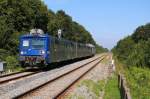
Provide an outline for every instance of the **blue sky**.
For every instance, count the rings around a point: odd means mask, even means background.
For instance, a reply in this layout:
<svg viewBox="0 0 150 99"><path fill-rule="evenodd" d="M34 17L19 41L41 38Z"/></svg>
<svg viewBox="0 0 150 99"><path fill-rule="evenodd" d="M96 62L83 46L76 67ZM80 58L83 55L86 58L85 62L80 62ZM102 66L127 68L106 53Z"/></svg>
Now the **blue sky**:
<svg viewBox="0 0 150 99"><path fill-rule="evenodd" d="M132 34L135 29L136 28L141 25L143 25L149 22L150 22L150 0L44 0L45 4L49 7L48 8L54 11L63 10L72 17L74 21L76 21L82 25L90 32L97 43L101 45L110 49L115 45L116 45L117 41L128 35Z"/></svg>

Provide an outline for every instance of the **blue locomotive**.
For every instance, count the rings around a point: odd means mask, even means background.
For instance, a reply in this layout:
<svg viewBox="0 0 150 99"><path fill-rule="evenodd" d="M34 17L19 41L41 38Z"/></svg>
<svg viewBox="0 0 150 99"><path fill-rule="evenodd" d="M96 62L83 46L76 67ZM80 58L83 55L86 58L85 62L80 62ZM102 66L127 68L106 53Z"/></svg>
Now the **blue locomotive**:
<svg viewBox="0 0 150 99"><path fill-rule="evenodd" d="M19 48L19 60L21 64L21 66L25 67L26 66L34 66L38 64L49 65L47 64L58 62L70 60L83 57L91 56L95 54L95 47L91 44L83 44L67 40L60 38L53 37L47 34L43 34L45 33L41 30L39 29L32 29L29 34L23 35L20 38L19 43L20 41Z"/></svg>

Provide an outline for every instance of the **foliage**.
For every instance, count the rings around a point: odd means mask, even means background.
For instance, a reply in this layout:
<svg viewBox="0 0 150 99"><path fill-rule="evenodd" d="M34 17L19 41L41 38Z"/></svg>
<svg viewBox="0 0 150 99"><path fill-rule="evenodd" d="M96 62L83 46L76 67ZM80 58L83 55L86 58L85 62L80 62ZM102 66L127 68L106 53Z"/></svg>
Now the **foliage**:
<svg viewBox="0 0 150 99"><path fill-rule="evenodd" d="M133 98L134 99L148 99L149 96L150 98L150 92L149 87L150 89L150 82L149 84L150 80L150 72L149 72L150 70L147 68L138 68L133 66L133 67L130 68L126 70L126 75L129 87L130 87L131 94Z"/></svg>
<svg viewBox="0 0 150 99"><path fill-rule="evenodd" d="M47 18L48 20L47 11L48 13L46 6L39 0L20 0L22 1L14 0L1 0L0 3L0 29L1 29L0 33L0 37L1 41L0 43L1 49L5 49L8 50L14 54L18 53L17 52L18 40L19 36L25 32L26 32L30 29L35 27L40 28L44 29L42 30L47 30Z"/></svg>
<svg viewBox="0 0 150 99"><path fill-rule="evenodd" d="M14 70L18 64L18 62L16 58L17 57L12 56L8 56L7 58L6 56L6 61L7 65L6 69L9 70Z"/></svg>
<svg viewBox="0 0 150 99"><path fill-rule="evenodd" d="M99 53L108 52L108 49L107 48L103 48L103 47L97 44L96 45L96 53Z"/></svg>
<svg viewBox="0 0 150 99"><path fill-rule="evenodd" d="M124 38L126 39L121 40L118 42L116 48L115 46L115 51L114 52L121 61L122 59L122 61L127 59L130 54L130 53L133 49L134 41L130 38L132 37L127 36L129 37Z"/></svg>
<svg viewBox="0 0 150 99"><path fill-rule="evenodd" d="M124 65L119 66L119 69L116 70L118 70L125 74L126 79L131 92L132 98L135 99L149 99L150 95L150 89L149 91L150 86L149 81L150 83L150 74L149 70L150 66L150 29L150 23L148 23L148 24L140 26L136 29L132 35L125 38L119 41L115 47L112 50L114 54L117 58L117 61L120 60L118 61Z"/></svg>
<svg viewBox="0 0 150 99"><path fill-rule="evenodd" d="M149 99L150 95L150 89L149 91L150 85L150 71L149 73L150 69L148 68L144 68L133 66L128 67L123 64L115 58L115 62L117 71L120 72L124 74L126 78L127 84L130 90L131 96L134 99Z"/></svg>
<svg viewBox="0 0 150 99"><path fill-rule="evenodd" d="M147 41L150 37L150 23L149 23L145 25L143 25L138 27L132 35L133 40L136 42L138 42L142 40Z"/></svg>
<svg viewBox="0 0 150 99"><path fill-rule="evenodd" d="M5 59L6 57L12 54L8 51L3 49L0 49L0 61L6 60Z"/></svg>
<svg viewBox="0 0 150 99"><path fill-rule="evenodd" d="M114 47L112 51L113 51L114 55L116 55L119 60L124 63L128 66L139 66L137 67L145 66L149 67L150 65L150 49L149 51L150 47L150 24L148 24L138 27L132 35L125 38L119 41L115 47Z"/></svg>

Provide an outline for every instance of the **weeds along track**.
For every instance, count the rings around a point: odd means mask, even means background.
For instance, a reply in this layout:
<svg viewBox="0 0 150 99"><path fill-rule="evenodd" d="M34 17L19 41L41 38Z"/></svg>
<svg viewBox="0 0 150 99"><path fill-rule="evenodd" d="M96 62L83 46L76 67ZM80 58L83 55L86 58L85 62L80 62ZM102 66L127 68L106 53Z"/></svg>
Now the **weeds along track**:
<svg viewBox="0 0 150 99"><path fill-rule="evenodd" d="M18 98L22 99L26 99L41 98L39 99L43 98L45 99L46 98L50 98L52 99L57 98L61 98L61 97L65 91L66 91L74 84L90 71L94 68L104 59L105 55L102 56L97 58L91 61L90 61L83 65L79 66L79 67L72 70L68 72L64 73L59 76L52 79L36 87L21 94L15 96L14 98L18 99Z"/></svg>

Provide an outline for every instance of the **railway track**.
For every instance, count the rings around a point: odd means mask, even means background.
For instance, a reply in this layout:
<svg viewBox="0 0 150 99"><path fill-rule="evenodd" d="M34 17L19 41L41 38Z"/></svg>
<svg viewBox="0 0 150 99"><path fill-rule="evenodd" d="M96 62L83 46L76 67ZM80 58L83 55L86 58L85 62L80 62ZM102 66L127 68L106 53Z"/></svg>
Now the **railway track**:
<svg viewBox="0 0 150 99"><path fill-rule="evenodd" d="M57 77L47 82L46 82L43 84L34 88L34 89L28 91L15 97L16 99L20 98L21 99L25 99L40 98L44 98L44 99L49 97L49 98L51 97L52 99L56 98L61 99L61 98L66 91L74 84L90 71L94 68L103 60L105 56L103 56L96 58L96 59L89 62L77 68L72 70ZM71 79L67 84L67 82L63 82L66 80L65 79L69 78L72 77L75 79ZM64 86L60 88L59 84L58 83L58 82L62 82ZM76 75L76 77L73 76ZM46 92L47 94L47 95L45 94ZM56 90L53 90L54 89ZM49 92L51 93L48 93Z"/></svg>
<svg viewBox="0 0 150 99"><path fill-rule="evenodd" d="M7 83L11 82L9 81L14 81L22 78L25 77L33 75L39 73L40 71L33 72L25 71L21 71L23 72L18 72L5 75L1 76L0 77L0 85Z"/></svg>
<svg viewBox="0 0 150 99"><path fill-rule="evenodd" d="M14 75L25 72L26 71L21 71L17 72L6 74L0 76L0 78L6 77L9 76Z"/></svg>
<svg viewBox="0 0 150 99"><path fill-rule="evenodd" d="M38 70L39 71L38 69L26 69L21 71L9 73L8 74L4 74L0 75L0 78L2 78L15 75L21 74L27 72L33 72Z"/></svg>

